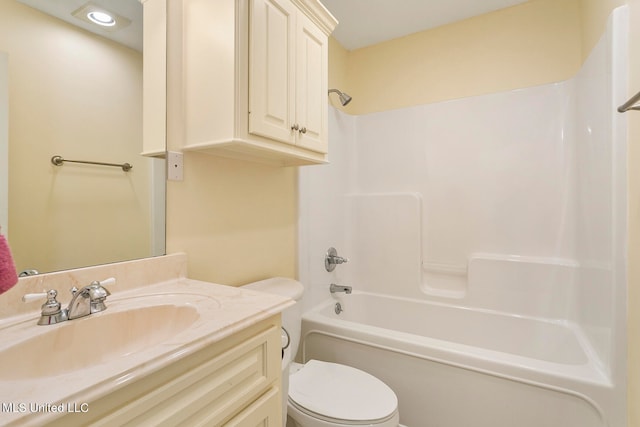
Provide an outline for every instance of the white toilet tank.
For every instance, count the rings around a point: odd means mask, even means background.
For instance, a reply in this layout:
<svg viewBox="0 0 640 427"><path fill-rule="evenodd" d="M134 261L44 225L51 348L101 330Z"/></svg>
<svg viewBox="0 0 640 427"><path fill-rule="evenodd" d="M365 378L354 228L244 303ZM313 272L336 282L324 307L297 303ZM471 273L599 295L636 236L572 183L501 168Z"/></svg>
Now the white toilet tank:
<svg viewBox="0 0 640 427"><path fill-rule="evenodd" d="M290 338L290 342L289 346L285 351L283 359L283 370L291 362L297 353L298 347L300 342L302 310L302 306L298 303L302 297L304 292L304 286L299 282L293 279L281 277L275 277L244 285L243 287L249 289L272 294L288 297L296 301L296 304L286 309L281 313L282 319L282 326L287 332Z"/></svg>
<svg viewBox="0 0 640 427"><path fill-rule="evenodd" d="M289 368L297 352L300 343L302 312L301 304L299 302L304 292L304 286L299 282L293 279L281 277L275 277L244 285L243 288L288 297L297 303L281 312L282 322L282 326L287 332L290 340L289 345L284 351L282 363L282 384L283 388L282 399L283 427L286 422L287 405L289 385Z"/></svg>

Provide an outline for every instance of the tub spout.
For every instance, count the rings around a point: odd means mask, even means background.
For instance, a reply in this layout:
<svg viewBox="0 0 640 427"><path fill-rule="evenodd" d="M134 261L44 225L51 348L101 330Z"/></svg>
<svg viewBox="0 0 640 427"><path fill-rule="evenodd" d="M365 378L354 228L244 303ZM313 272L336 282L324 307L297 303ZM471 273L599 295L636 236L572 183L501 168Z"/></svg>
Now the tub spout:
<svg viewBox="0 0 640 427"><path fill-rule="evenodd" d="M334 284L332 283L330 286L330 292L333 293L340 292L344 292L347 294L351 294L352 290L352 286L346 286Z"/></svg>

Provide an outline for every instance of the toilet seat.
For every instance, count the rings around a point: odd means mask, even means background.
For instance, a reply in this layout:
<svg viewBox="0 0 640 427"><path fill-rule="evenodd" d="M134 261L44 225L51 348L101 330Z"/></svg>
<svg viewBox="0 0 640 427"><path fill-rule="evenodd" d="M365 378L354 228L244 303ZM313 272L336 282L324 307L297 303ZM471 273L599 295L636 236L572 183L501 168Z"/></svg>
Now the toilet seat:
<svg viewBox="0 0 640 427"><path fill-rule="evenodd" d="M396 395L389 387L376 377L358 369L344 365L314 360L310 360L300 369L290 375L289 396L289 402L301 411L316 418L328 421L337 421L342 424L352 425L381 423L395 416L398 403Z"/></svg>

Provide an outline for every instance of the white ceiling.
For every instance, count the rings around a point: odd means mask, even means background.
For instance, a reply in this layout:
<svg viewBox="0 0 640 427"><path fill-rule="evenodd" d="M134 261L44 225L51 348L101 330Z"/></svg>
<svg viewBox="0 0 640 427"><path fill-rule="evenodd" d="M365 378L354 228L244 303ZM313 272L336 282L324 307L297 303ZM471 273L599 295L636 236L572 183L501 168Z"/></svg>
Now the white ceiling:
<svg viewBox="0 0 640 427"><path fill-rule="evenodd" d="M529 0L321 0L330 12L338 19L339 23L332 35L348 50L353 50L461 20L522 3Z"/></svg>
<svg viewBox="0 0 640 427"><path fill-rule="evenodd" d="M137 50L142 51L142 4L137 0L23 0L17 0L21 3L25 4L57 18L84 29L130 47ZM96 25L85 22L74 17L71 13L88 3L91 3L124 17L132 21L127 27L114 31L110 31Z"/></svg>
<svg viewBox="0 0 640 427"><path fill-rule="evenodd" d="M348 50L356 49L407 35L522 3L530 0L320 0L339 21L333 36ZM109 38L138 50L142 50L142 8L138 0L17 0L23 3L85 29ZM88 2L96 4L130 19L133 23L120 31L110 32L74 18L71 13Z"/></svg>

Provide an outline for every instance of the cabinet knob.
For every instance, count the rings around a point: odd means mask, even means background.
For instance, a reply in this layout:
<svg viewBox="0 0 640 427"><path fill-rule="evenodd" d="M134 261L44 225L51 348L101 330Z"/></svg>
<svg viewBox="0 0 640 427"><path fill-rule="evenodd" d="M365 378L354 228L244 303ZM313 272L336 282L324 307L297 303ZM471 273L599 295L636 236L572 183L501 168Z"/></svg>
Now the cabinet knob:
<svg viewBox="0 0 640 427"><path fill-rule="evenodd" d="M297 131L299 130L299 126L297 123L291 126L291 128L292 130Z"/></svg>
<svg viewBox="0 0 640 427"><path fill-rule="evenodd" d="M306 127L301 127L303 128L300 128L299 132L303 134L306 134L307 130Z"/></svg>

